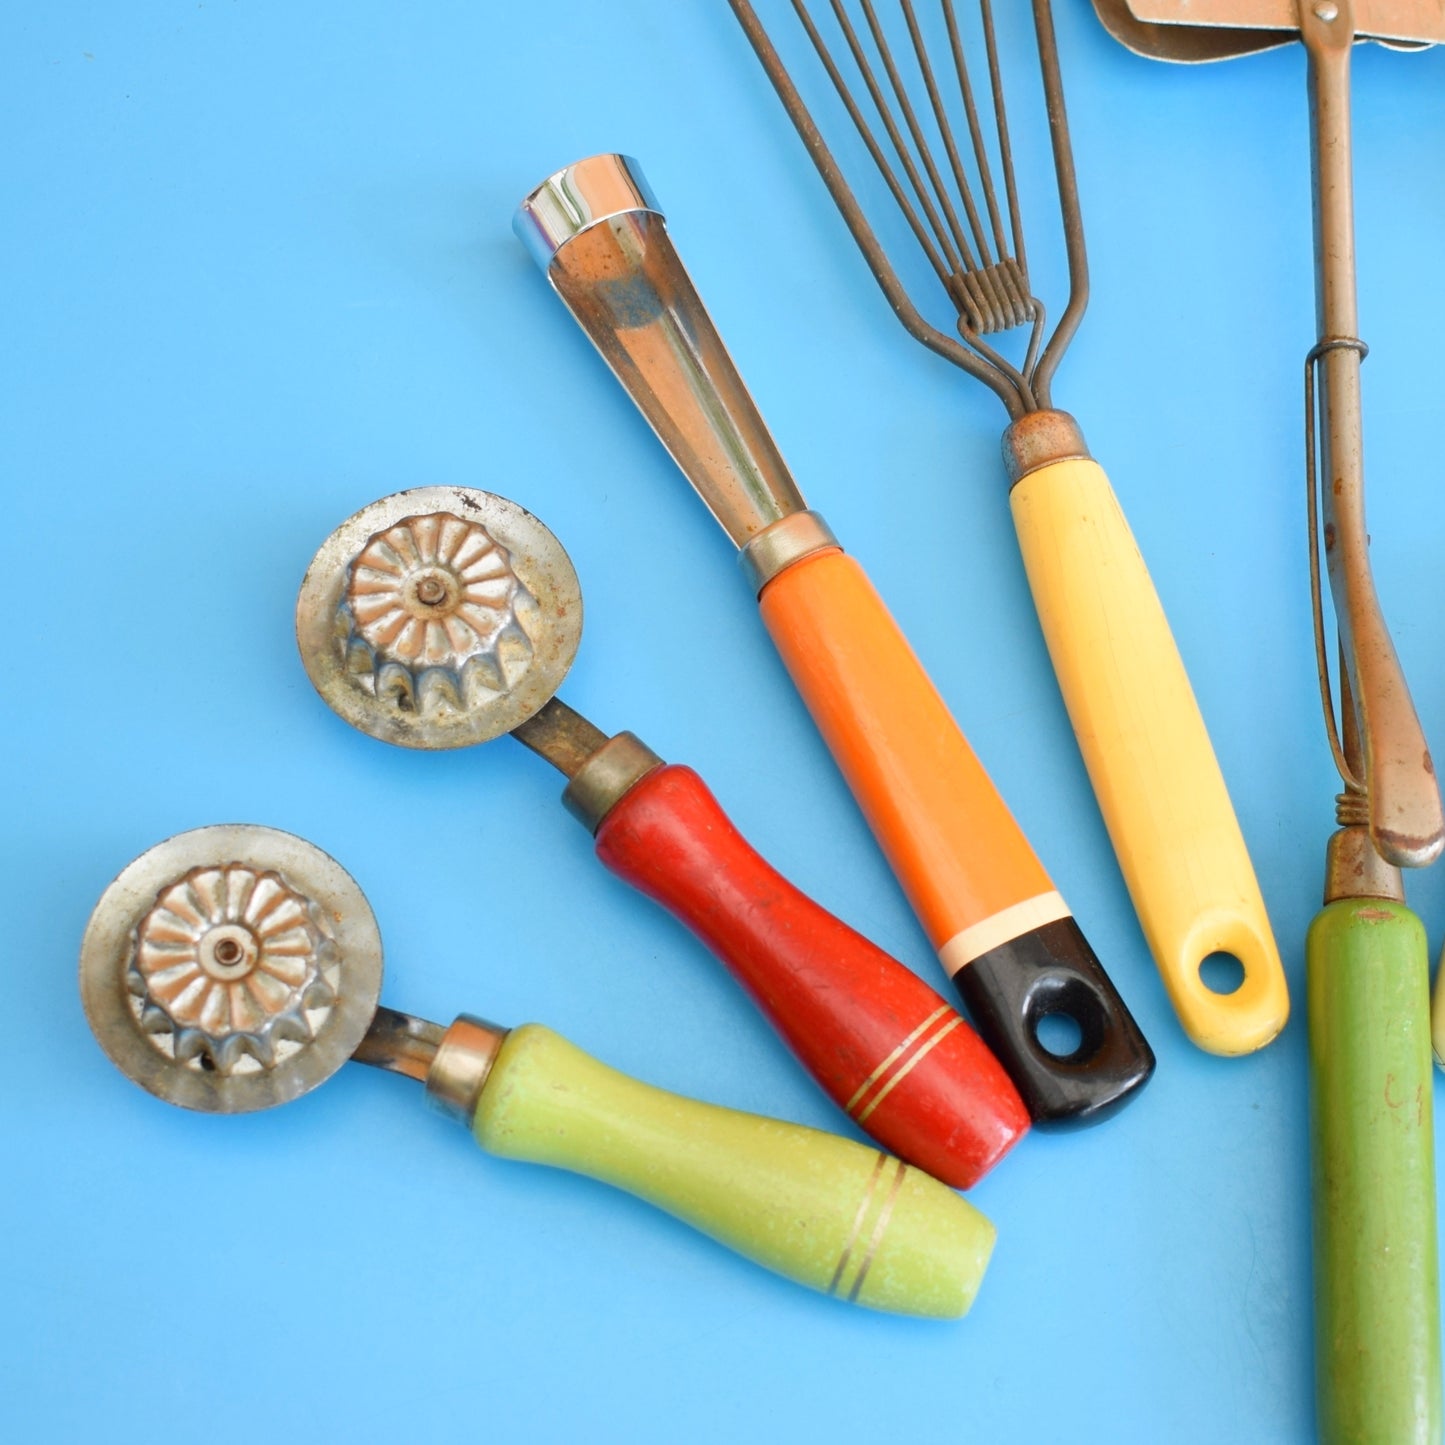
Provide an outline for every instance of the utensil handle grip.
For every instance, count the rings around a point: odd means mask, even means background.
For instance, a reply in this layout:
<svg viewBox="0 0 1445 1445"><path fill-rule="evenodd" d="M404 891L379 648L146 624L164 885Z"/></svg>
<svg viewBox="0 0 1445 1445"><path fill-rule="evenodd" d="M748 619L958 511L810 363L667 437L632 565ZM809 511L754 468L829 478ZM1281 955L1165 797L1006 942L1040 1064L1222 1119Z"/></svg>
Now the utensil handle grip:
<svg viewBox="0 0 1445 1445"><path fill-rule="evenodd" d="M794 887L765 861L738 832L700 777L689 768L670 764L649 774L610 809L596 833L597 855L610 870L673 913L721 959L828 1095L888 1150L956 1188L970 1188L1028 1129L1028 1112L1005 1071L959 1014L912 972Z"/></svg>
<svg viewBox="0 0 1445 1445"><path fill-rule="evenodd" d="M1259 1049L1281 1031L1288 1014L1288 996L1282 966L1245 844L1185 670L1144 561L1103 470L1092 460L1071 458L1027 474L1012 488L1011 504L1030 586L1067 708L1126 883L1172 1003L1190 1039L1210 1053L1236 1055ZM1200 962L1216 951L1231 954L1244 966L1243 983L1230 994L1215 993L1200 979Z"/></svg>
<svg viewBox="0 0 1445 1445"><path fill-rule="evenodd" d="M1329 1445L1366 1440L1438 1445L1442 1416L1428 968L1424 930L1418 918L1401 904L1368 899L1346 899L1327 905L1310 926L1306 955L1314 1222L1316 1382L1320 1438Z"/></svg>
<svg viewBox="0 0 1445 1445"><path fill-rule="evenodd" d="M832 548L810 554L772 577L759 596L761 613L780 655L983 1037L1013 1078L1035 1122L1087 1122L1116 1106L1148 1078L1154 1061L1134 1022L1074 923L1063 901L904 637L857 562ZM1069 1013L1081 1027L1082 1045L1067 1058L1058 1058L1039 1042L1036 1026L1049 1013Z"/></svg>
<svg viewBox="0 0 1445 1445"><path fill-rule="evenodd" d="M926 1316L955 1318L966 1312L986 1269L995 1229L977 1210L937 1181L877 1150L814 1130L681 1098L615 1072L540 1025L526 1025L508 1034L484 1085L472 1129L482 1147L495 1155L554 1166L597 1179L648 1201L756 1262L804 1285L874 1309Z"/></svg>

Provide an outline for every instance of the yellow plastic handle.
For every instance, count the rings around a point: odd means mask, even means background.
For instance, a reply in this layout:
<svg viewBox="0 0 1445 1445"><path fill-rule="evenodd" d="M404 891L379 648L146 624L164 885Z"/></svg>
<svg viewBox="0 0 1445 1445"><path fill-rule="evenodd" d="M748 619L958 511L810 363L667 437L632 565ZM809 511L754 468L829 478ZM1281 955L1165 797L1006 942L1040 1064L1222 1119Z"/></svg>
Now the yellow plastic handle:
<svg viewBox="0 0 1445 1445"><path fill-rule="evenodd" d="M1258 884L1196 701L1144 561L1103 470L1092 460L1072 459L1054 463L1024 476L1012 489L1011 504L1030 586L1067 708L1126 883L1172 1003L1190 1039L1213 1054L1236 1055L1256 1050L1278 1035L1289 1013L1287 987ZM1244 980L1232 994L1215 993L1200 979L1200 963L1215 952L1231 954L1244 966Z"/></svg>

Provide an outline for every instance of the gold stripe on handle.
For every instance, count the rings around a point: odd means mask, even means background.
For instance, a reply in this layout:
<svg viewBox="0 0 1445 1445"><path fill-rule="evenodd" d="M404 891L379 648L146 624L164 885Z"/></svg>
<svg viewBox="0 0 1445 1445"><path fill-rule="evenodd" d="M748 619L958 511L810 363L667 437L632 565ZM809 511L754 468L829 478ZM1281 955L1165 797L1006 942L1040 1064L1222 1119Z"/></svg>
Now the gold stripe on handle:
<svg viewBox="0 0 1445 1445"><path fill-rule="evenodd" d="M857 1122L864 1123L879 1105L926 1056L950 1033L964 1021L959 1015L955 1016L923 1044L903 1066L898 1069L886 1084L857 1116Z"/></svg>
<svg viewBox="0 0 1445 1445"><path fill-rule="evenodd" d="M848 1297L850 1303L858 1300L871 1264L884 1235L898 1197L908 1167L900 1161L895 1161L897 1169L890 1192L869 1241L868 1248Z"/></svg>
<svg viewBox="0 0 1445 1445"><path fill-rule="evenodd" d="M907 1050L922 1035L941 1017L952 1011L950 1006L944 1005L932 1013L909 1034L899 1044L873 1071L845 1105L845 1112L851 1114L870 1089Z"/></svg>
<svg viewBox="0 0 1445 1445"><path fill-rule="evenodd" d="M1070 916L1071 910L1058 891L1050 891L1009 907L959 932L941 946L937 952L946 971L952 977L973 960L1012 940L1047 924Z"/></svg>
<svg viewBox="0 0 1445 1445"><path fill-rule="evenodd" d="M827 1292L831 1295L836 1293L845 1273L850 1258L866 1218L875 1190L885 1168L891 1157L879 1151L877 1159L862 1196L852 1225Z"/></svg>

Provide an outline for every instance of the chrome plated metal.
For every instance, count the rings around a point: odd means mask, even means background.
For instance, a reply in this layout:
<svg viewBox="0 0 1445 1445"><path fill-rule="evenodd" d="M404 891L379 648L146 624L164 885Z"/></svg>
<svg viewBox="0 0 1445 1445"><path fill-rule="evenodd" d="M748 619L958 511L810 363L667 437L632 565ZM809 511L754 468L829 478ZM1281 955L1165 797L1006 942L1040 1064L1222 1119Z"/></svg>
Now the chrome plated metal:
<svg viewBox="0 0 1445 1445"><path fill-rule="evenodd" d="M296 613L297 640L309 677L326 702L351 725L386 742L421 749L453 748L485 741L510 731L537 712L560 686L576 654L583 622L580 586L568 555L551 531L522 507L493 493L456 487L431 487L397 493L362 509L337 528L318 551L303 581Z"/></svg>
<svg viewBox="0 0 1445 1445"><path fill-rule="evenodd" d="M518 208L513 227L539 266L546 270L556 253L579 234L597 224L620 216L649 211L662 214L653 194L635 160L622 155L606 154L590 157L558 171L536 188Z"/></svg>
<svg viewBox="0 0 1445 1445"><path fill-rule="evenodd" d="M1079 425L1070 414L1055 410L1028 413L1007 428L1002 439L1004 465L1011 486L1035 471L1065 460L1087 460L1090 455Z"/></svg>
<svg viewBox="0 0 1445 1445"><path fill-rule="evenodd" d="M1445 39L1445 0L1262 0L1094 0L1107 29L1128 47L1148 56L1191 62L1259 50L1261 30L1203 27L1264 25L1271 45L1301 39L1309 61L1319 340L1305 359L1306 455L1310 570L1317 664L1331 749L1347 792L1362 798L1371 841L1387 863L1401 867L1427 866L1445 849L1445 815L1431 757L1378 600L1369 562L1365 514L1361 366L1368 349L1358 335L1350 117L1350 58L1355 41L1375 34L1423 44ZM1321 570L1328 571L1339 635L1339 721L1336 712L1322 597ZM1224 37L1218 47L1201 54L1201 36ZM1359 741L1352 751L1343 740L1347 732Z"/></svg>
<svg viewBox="0 0 1445 1445"><path fill-rule="evenodd" d="M766 527L806 507L803 498L668 237L665 222L635 161L620 155L598 155L557 172L528 196L514 217L514 228L543 268L548 279L646 417L686 477L739 548Z"/></svg>
<svg viewBox="0 0 1445 1445"><path fill-rule="evenodd" d="M642 779L663 765L663 760L631 732L623 732L609 740L587 758L583 766L573 775L563 794L563 805L594 834L611 809Z"/></svg>
<svg viewBox="0 0 1445 1445"><path fill-rule="evenodd" d="M443 1033L425 1080L427 1102L438 1111L470 1128L484 1087L509 1030L470 1015L462 1015Z"/></svg>
<svg viewBox="0 0 1445 1445"><path fill-rule="evenodd" d="M837 548L841 545L820 513L810 510L792 514L770 525L751 539L739 553L740 565L755 595L760 594L767 583L788 567L808 556L828 548Z"/></svg>
<svg viewBox="0 0 1445 1445"><path fill-rule="evenodd" d="M105 891L90 918L81 948L80 979L85 1013L100 1044L119 1069L155 1096L191 1109L222 1113L248 1112L286 1102L325 1082L358 1047L376 1011L382 975L381 937L366 899L350 876L322 850L285 832L253 825L221 825L184 832L153 847L127 867Z"/></svg>
<svg viewBox="0 0 1445 1445"><path fill-rule="evenodd" d="M927 320L893 264L749 0L729 2L880 287L911 335L994 390L1015 420L1030 412L1050 409L1052 377L1087 307L1087 259L1052 14L1048 0L1032 0L1033 21L1046 104L1069 274L1069 299L1050 334L1044 305L1030 285L991 0L979 0L982 46L994 121L991 138L980 118L982 107L953 0L941 0L943 61L935 63L913 0L900 0L901 25L890 32L872 0L860 0L853 11L841 0L832 0L832 25L819 24L803 0L792 3L812 47L893 199L941 285L961 342ZM983 338L1016 329L1026 330L1025 355L1016 364ZM1004 195L994 182L991 148L999 157ZM964 117L967 140L955 122Z"/></svg>

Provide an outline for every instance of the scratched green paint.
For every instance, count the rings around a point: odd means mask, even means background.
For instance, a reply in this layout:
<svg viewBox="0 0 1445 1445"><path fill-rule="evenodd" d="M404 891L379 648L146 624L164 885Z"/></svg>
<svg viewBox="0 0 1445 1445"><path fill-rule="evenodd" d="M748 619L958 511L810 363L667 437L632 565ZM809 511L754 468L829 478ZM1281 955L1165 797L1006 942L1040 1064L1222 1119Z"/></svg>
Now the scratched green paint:
<svg viewBox="0 0 1445 1445"><path fill-rule="evenodd" d="M1307 999L1310 1053L1318 1426L1325 1445L1436 1445L1442 1430L1428 964L1424 931L1418 917L1400 904L1351 898L1327 905L1310 926L1307 948Z"/></svg>
<svg viewBox="0 0 1445 1445"><path fill-rule="evenodd" d="M809 1128L691 1101L651 1087L602 1065L541 1025L526 1025L509 1033L486 1085L472 1128L480 1145L495 1155L556 1166L599 1179L647 1200L751 1259L809 1287L834 1293L875 1309L936 1317L958 1317L968 1310L988 1262L996 1231L986 1218L955 1193L926 1175L862 1145Z"/></svg>

